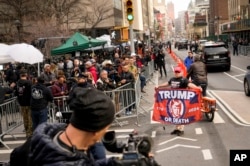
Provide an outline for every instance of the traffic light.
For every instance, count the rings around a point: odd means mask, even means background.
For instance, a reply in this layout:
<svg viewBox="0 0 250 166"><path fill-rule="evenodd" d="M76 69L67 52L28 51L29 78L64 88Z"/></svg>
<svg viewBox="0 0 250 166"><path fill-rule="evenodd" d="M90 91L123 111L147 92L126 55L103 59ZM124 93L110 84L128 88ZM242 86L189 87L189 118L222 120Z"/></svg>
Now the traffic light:
<svg viewBox="0 0 250 166"><path fill-rule="evenodd" d="M127 19L129 22L129 24L132 24L133 19L134 21L133 8L133 4L132 0L127 0L126 5L126 7L127 11L126 9L127 13Z"/></svg>

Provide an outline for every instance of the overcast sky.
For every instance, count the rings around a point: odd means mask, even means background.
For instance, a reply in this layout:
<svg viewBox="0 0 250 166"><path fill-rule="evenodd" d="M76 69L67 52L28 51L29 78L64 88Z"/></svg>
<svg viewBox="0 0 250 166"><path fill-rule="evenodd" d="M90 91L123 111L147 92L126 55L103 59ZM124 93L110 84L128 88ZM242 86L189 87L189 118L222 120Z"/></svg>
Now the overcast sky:
<svg viewBox="0 0 250 166"><path fill-rule="evenodd" d="M175 18L177 18L179 10L180 11L187 10L187 8L191 0L171 0L167 0L167 2L171 2L172 1L174 3L175 13Z"/></svg>

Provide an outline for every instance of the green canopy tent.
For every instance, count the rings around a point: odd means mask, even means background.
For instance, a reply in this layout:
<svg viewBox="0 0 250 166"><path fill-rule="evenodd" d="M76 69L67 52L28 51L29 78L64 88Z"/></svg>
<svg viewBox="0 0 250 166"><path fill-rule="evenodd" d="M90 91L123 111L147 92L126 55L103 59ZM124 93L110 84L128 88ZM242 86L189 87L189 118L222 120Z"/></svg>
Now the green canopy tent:
<svg viewBox="0 0 250 166"><path fill-rule="evenodd" d="M103 40L99 40L92 38L88 39L90 38L78 32L75 33L75 34L68 39L65 43L58 47L51 50L51 54L54 55L60 55L70 53L77 51L83 51L85 49L102 45L103 45L108 41Z"/></svg>

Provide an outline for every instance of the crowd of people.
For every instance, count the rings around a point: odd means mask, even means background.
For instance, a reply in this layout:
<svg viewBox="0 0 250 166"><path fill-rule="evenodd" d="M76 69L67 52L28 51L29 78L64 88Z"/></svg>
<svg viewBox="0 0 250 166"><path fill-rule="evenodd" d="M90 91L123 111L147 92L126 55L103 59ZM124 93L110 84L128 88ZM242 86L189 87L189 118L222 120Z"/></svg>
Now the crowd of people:
<svg viewBox="0 0 250 166"><path fill-rule="evenodd" d="M26 143L14 150L11 155L10 165L25 164L45 165L49 163L56 165L63 165L67 164L80 165L86 164L114 165L121 164L119 160L112 159L106 159L104 146L99 142L115 118L116 107L110 97L102 91L111 91L129 83L134 83L136 79L140 80L141 93L145 93L144 87L146 84L146 79L143 73L154 52L146 49L139 54L126 54L122 55L117 52L114 53L113 59L105 59L101 63L97 56L86 57L82 59L75 57L70 57L66 56L63 61L59 59L58 63L45 63L42 67L42 71L38 77L31 76L26 65L19 64L15 67L10 63L6 64L4 70L4 80L7 84L8 88L1 85L1 88L5 89L2 96L7 96L11 94L16 97L21 109L27 139ZM67 101L69 106L73 113L68 125L60 124L47 124L49 103L54 102L54 98L67 96ZM61 101L55 103L57 110L63 110ZM131 115L131 106L126 111L126 115ZM52 152L58 157L47 156L48 152ZM158 49L156 53L162 53ZM40 154L38 158L37 153Z"/></svg>
<svg viewBox="0 0 250 166"><path fill-rule="evenodd" d="M56 111L65 111L65 106L61 99L55 101L55 98L66 97L71 97L73 93L72 92L79 87L96 89L102 91L111 91L129 83L132 84L138 79L140 82L140 89L141 93L146 93L144 89L146 85L146 79L143 73L148 63L152 59L153 55L156 55L154 61L158 59L157 66L162 74L162 67L165 75L167 75L164 63L164 55L158 45L157 45L151 49L146 48L140 45L135 53L127 54L129 53L121 53L118 49L114 50L113 56L109 59L104 59L101 61L98 55L87 56L83 57L74 57L66 56L56 61L52 61L49 63L44 63L38 77L34 76L30 71L28 66L24 64L15 64L7 63L4 67L4 82L7 83L8 87L1 85L3 97L2 104L8 96L17 96L18 103L21 107L26 135L27 138L31 136L33 131L37 128L38 125L47 121L49 108L48 106L52 101L56 106ZM126 109L125 115L131 115L133 106ZM116 103L116 112L120 111L119 103Z"/></svg>
<svg viewBox="0 0 250 166"><path fill-rule="evenodd" d="M134 83L136 79L140 80L140 89L141 93L145 93L146 79L143 73L150 60L153 61L155 71L159 70L160 76L167 75L165 60L164 44L158 43L151 48L147 48L141 45L137 49L136 53L122 54L117 48L114 52L112 58L100 60L97 55L87 56L83 58L66 56L56 62L45 63L42 67L42 72L38 74L40 77L31 77L26 66L19 64L15 69L11 63L5 64L4 77L5 81L9 85L8 89L2 86L4 96L12 93L16 96L22 112L27 141L24 145L17 148L11 153L11 165L25 164L44 165L48 164L55 165L94 165L120 165L120 161L113 158L106 160L104 146L99 142L114 120L118 107L104 91L111 91L129 83ZM196 54L193 58L191 50L185 61L188 70L186 79L183 75L182 69L179 67L174 68L174 72L175 76L169 79L169 81L158 86L169 86L172 88L189 88L201 89L205 95L207 83L207 74L206 69ZM67 96L67 101L70 108L73 112L68 124L52 124L46 123L48 118L48 107L49 103L54 102L58 111L65 110L61 100L55 102L54 98ZM184 134L184 125L178 125L171 133L179 136ZM131 107L129 107L124 114L131 115ZM171 44L166 46L171 49ZM152 159L148 153L147 157Z"/></svg>

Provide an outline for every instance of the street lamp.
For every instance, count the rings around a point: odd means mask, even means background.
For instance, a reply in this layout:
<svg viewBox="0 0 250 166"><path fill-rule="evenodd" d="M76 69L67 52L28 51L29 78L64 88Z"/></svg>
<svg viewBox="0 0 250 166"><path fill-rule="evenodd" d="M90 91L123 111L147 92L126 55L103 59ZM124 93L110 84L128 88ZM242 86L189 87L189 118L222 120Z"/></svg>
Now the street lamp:
<svg viewBox="0 0 250 166"><path fill-rule="evenodd" d="M220 18L221 20L222 16L215 16L215 20L217 20L217 41L219 41L219 37L220 25Z"/></svg>
<svg viewBox="0 0 250 166"><path fill-rule="evenodd" d="M20 44L21 40L21 32L22 22L21 24L20 20L15 20L14 23L17 29L18 33L18 41Z"/></svg>

